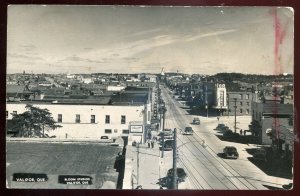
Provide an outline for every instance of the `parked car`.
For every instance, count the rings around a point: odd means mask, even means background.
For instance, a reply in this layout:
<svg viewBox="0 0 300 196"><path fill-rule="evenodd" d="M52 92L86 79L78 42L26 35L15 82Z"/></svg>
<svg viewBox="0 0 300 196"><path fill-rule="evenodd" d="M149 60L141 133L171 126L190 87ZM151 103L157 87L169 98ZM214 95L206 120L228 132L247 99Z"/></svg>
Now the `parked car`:
<svg viewBox="0 0 300 196"><path fill-rule="evenodd" d="M224 158L229 158L236 159L240 156L239 155L236 148L233 146L226 146L223 150L223 154Z"/></svg>
<svg viewBox="0 0 300 196"><path fill-rule="evenodd" d="M185 128L182 133L184 135L193 135L193 131L194 132L192 128L193 127L185 127Z"/></svg>
<svg viewBox="0 0 300 196"><path fill-rule="evenodd" d="M196 125L200 125L200 119L197 117L194 118L192 123Z"/></svg>
<svg viewBox="0 0 300 196"><path fill-rule="evenodd" d="M187 176L187 175L183 168L177 168L177 178L179 183L182 182L184 182ZM172 182L173 180L174 173L174 169L172 168L168 170L167 175L167 179L168 183Z"/></svg>
<svg viewBox="0 0 300 196"><path fill-rule="evenodd" d="M100 139L101 142L106 142L104 143L108 142L112 142L112 138L111 140L108 136L101 136Z"/></svg>
<svg viewBox="0 0 300 196"><path fill-rule="evenodd" d="M156 136L159 136L159 141L163 140L162 139L162 136L164 136L164 140L171 139L173 139L173 131L170 129L165 129L165 130L157 134L159 135Z"/></svg>
<svg viewBox="0 0 300 196"><path fill-rule="evenodd" d="M220 131L224 129L225 129L225 124L218 124L216 128L216 130L220 130Z"/></svg>
<svg viewBox="0 0 300 196"><path fill-rule="evenodd" d="M162 150L166 151L170 151L173 150L174 140L172 139L167 139L169 140L164 140L163 144L161 140L160 144L161 146L160 147L161 152Z"/></svg>
<svg viewBox="0 0 300 196"><path fill-rule="evenodd" d="M223 137L226 138L231 138L233 136L233 132L231 130L227 130L223 133Z"/></svg>

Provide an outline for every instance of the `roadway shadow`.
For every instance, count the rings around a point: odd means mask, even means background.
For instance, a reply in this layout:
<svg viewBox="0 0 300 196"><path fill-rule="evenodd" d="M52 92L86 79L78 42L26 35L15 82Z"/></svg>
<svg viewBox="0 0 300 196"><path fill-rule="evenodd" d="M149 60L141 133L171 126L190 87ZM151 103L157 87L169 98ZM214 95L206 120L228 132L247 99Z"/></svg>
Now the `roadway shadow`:
<svg viewBox="0 0 300 196"><path fill-rule="evenodd" d="M258 143L254 137L250 135L245 135L247 136L236 134L232 136L229 136L225 137L224 138L223 133L225 132L218 131L217 133L218 133L222 134L222 135L215 134L215 136L219 138L221 141L225 141L229 142L245 144L249 145L250 144L256 144Z"/></svg>
<svg viewBox="0 0 300 196"><path fill-rule="evenodd" d="M217 153L217 156L221 158L225 158L225 154L223 153Z"/></svg>
<svg viewBox="0 0 300 196"><path fill-rule="evenodd" d="M285 189L277 187L266 185L262 185L265 187L269 189L270 190L283 190Z"/></svg>
<svg viewBox="0 0 300 196"><path fill-rule="evenodd" d="M291 190L293 187L293 183L289 183L289 184L282 185L282 189L281 187L276 187L268 185L264 185L263 183L263 187L264 186L270 190Z"/></svg>
<svg viewBox="0 0 300 196"><path fill-rule="evenodd" d="M188 113L187 115L195 115L205 117L207 117L207 111L202 109L197 108L183 107L181 108L185 109ZM215 117L219 116L219 113L217 112L212 111L208 111L208 116L211 117Z"/></svg>
<svg viewBox="0 0 300 196"><path fill-rule="evenodd" d="M223 135L219 135L215 134L220 140L230 142L236 143L249 144L245 138L234 136L236 137L224 137Z"/></svg>
<svg viewBox="0 0 300 196"><path fill-rule="evenodd" d="M292 164L285 160L278 157L275 157L271 155L272 156L267 156L267 161L265 162L266 161L257 160L252 157L248 157L248 160L267 175L282 178L291 179L293 178L292 169ZM253 151L254 152L249 152L251 153L255 152ZM248 149L247 152L249 151Z"/></svg>

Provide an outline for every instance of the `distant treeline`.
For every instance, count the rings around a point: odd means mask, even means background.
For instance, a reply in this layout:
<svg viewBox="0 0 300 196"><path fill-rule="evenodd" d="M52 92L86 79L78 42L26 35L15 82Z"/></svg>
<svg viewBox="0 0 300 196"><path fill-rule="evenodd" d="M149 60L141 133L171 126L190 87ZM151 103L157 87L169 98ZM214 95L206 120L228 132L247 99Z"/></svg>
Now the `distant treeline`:
<svg viewBox="0 0 300 196"><path fill-rule="evenodd" d="M277 82L293 82L293 76L292 74L282 75L262 75L252 74L232 73L218 73L218 74L206 77L209 80L229 82L237 81L251 83L268 83L276 81Z"/></svg>

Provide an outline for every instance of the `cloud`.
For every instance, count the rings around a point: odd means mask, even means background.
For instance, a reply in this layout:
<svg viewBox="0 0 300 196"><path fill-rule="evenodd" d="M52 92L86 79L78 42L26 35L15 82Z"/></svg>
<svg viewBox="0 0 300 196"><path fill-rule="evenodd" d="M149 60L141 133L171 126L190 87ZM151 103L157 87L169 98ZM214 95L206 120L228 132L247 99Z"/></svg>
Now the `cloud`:
<svg viewBox="0 0 300 196"><path fill-rule="evenodd" d="M19 48L22 50L32 50L36 49L36 46L31 44L22 44L24 45L19 45Z"/></svg>
<svg viewBox="0 0 300 196"><path fill-rule="evenodd" d="M8 59L15 60L17 59L22 60L20 59L27 60L36 60L34 61L39 60L44 60L43 58L36 56L32 56L21 54L13 53L9 53L7 54L8 58Z"/></svg>
<svg viewBox="0 0 300 196"><path fill-rule="evenodd" d="M156 36L145 39L141 39L136 41L131 42L121 43L117 46L113 46L103 49L93 50L85 52L81 54L79 54L75 57L70 57L63 60L79 61L88 60L92 62L103 62L122 61L122 60L127 62L132 61L136 61L137 59L136 58L137 54L145 52L153 49L157 47L160 47L171 44L177 41L179 39L175 36L171 35L159 35L161 36Z"/></svg>
<svg viewBox="0 0 300 196"><path fill-rule="evenodd" d="M237 31L236 29L230 29L228 30L216 31L208 33L198 35L192 36L187 38L186 41L195 41L195 40L203 38L212 36L216 36L230 33Z"/></svg>

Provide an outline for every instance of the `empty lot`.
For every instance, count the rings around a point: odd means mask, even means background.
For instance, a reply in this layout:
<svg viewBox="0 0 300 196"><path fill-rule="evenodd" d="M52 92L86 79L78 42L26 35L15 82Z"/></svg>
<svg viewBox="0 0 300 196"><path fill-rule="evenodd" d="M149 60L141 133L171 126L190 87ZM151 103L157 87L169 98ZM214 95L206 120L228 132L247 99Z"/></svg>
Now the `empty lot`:
<svg viewBox="0 0 300 196"><path fill-rule="evenodd" d="M105 188L108 183L110 186L116 185L118 174L114 168L114 162L118 152L122 151L121 147L116 147L102 144L92 143L40 143L18 142L7 142L6 149L7 152L6 157L6 173L7 187L12 188L57 188L61 189L68 188L75 188L94 189L103 188L103 183ZM92 185L69 185L58 183L58 175L85 175L93 177ZM13 173L31 173L46 174L48 178L47 182L20 182L12 181L12 177Z"/></svg>

